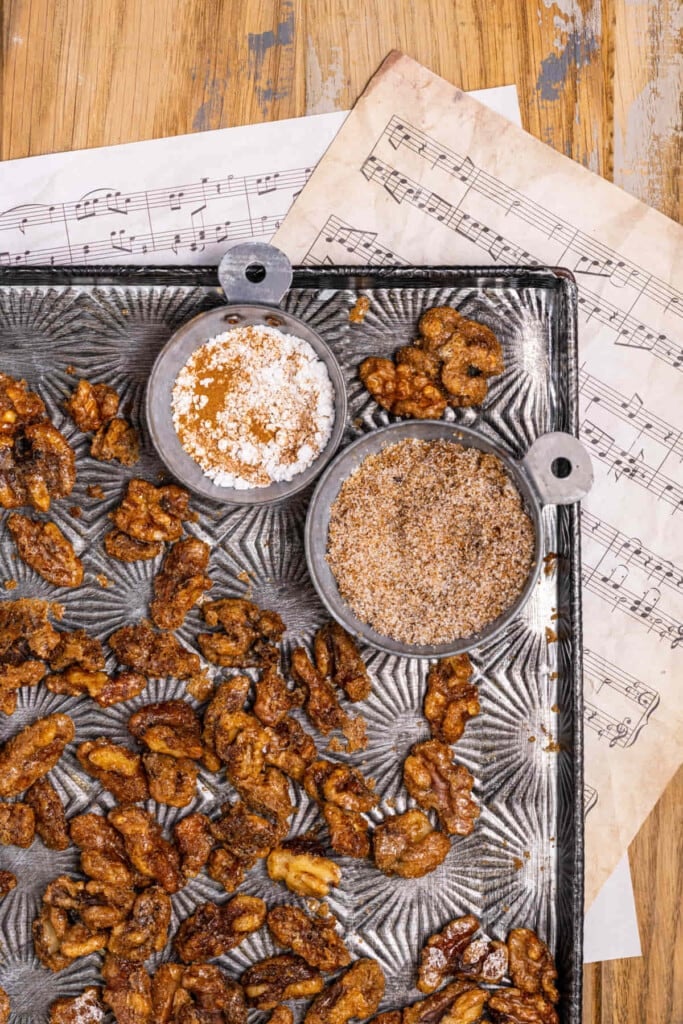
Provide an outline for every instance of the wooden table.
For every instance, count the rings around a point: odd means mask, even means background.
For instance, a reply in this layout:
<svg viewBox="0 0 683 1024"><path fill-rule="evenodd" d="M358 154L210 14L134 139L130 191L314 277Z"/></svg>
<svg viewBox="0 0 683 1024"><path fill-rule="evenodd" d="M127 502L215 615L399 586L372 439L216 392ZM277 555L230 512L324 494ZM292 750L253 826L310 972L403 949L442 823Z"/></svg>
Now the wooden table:
<svg viewBox="0 0 683 1024"><path fill-rule="evenodd" d="M9 158L138 140L350 107L385 54L398 47L466 90L517 82L524 126L539 138L680 221L683 211L680 192L683 139L680 109L683 75L680 38L682 26L679 0L378 0L169 0L1 0L3 61L0 70L0 158ZM641 830L630 851L644 958L586 967L585 1021L589 1024L683 1024L681 904L683 773L678 774Z"/></svg>

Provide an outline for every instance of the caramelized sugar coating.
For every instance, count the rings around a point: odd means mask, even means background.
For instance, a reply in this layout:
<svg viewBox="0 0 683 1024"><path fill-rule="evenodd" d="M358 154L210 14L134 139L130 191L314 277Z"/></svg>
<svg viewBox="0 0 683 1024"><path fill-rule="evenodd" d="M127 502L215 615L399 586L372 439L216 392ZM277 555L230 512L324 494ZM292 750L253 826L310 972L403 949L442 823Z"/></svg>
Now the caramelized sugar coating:
<svg viewBox="0 0 683 1024"><path fill-rule="evenodd" d="M424 313L419 322L420 335L415 345L437 356L441 361L440 379L448 395L449 404L456 406L467 406L481 403L486 398L488 378L502 373L505 367L500 343L493 331L479 322L466 319L449 307L436 307Z"/></svg>
<svg viewBox="0 0 683 1024"><path fill-rule="evenodd" d="M0 437L0 505L6 508L17 508L28 504L40 512L48 512L52 500L65 497L71 493L76 479L75 454L62 434L51 423L39 422L22 428L15 437Z"/></svg>
<svg viewBox="0 0 683 1024"><path fill-rule="evenodd" d="M262 676L255 686L255 698L253 708L254 713L264 725L274 728L286 718L291 710L302 705L305 697L303 690L299 687L289 688L285 680L280 673L276 665L270 664L265 666Z"/></svg>
<svg viewBox="0 0 683 1024"><path fill-rule="evenodd" d="M435 831L426 815L418 810L410 810L402 814L390 817L375 829L373 836L373 847L376 866L385 874L408 878L421 877L436 869L445 860L450 848L450 840L443 833Z"/></svg>
<svg viewBox="0 0 683 1024"><path fill-rule="evenodd" d="M268 1024L294 1024L294 1013L290 1008L284 1005L280 1005L274 1008L268 1020Z"/></svg>
<svg viewBox="0 0 683 1024"><path fill-rule="evenodd" d="M36 831L43 842L49 849L64 850L70 846L70 840L64 807L58 793L48 779L45 777L36 781L27 791L24 798L26 802L33 810L35 818Z"/></svg>
<svg viewBox="0 0 683 1024"><path fill-rule="evenodd" d="M158 886L151 886L136 896L130 913L126 920L114 925L109 936L107 947L113 955L131 961L144 962L155 952L160 952L166 945L172 910L170 898L164 890Z"/></svg>
<svg viewBox="0 0 683 1024"><path fill-rule="evenodd" d="M344 1024L352 1018L365 1018L375 1013L384 995L385 983L383 972L377 962L368 958L358 960L339 978L326 987L314 1001L307 1012L304 1019L305 1024Z"/></svg>
<svg viewBox="0 0 683 1024"><path fill-rule="evenodd" d="M111 461L115 460L126 466L134 465L139 461L140 451L140 444L138 435L135 429L126 419L117 417L99 428L91 443L90 456L100 461Z"/></svg>
<svg viewBox="0 0 683 1024"><path fill-rule="evenodd" d="M16 705L16 690L23 686L34 686L44 677L46 670L41 660L48 658L61 637L49 621L50 605L47 601L27 599L0 602L0 710L6 714L12 714Z"/></svg>
<svg viewBox="0 0 683 1024"><path fill-rule="evenodd" d="M474 780L468 769L451 761L451 748L435 739L414 745L404 764L404 783L409 793L424 810L435 810L443 827L449 834L468 835L472 832L480 812L479 805L470 797Z"/></svg>
<svg viewBox="0 0 683 1024"><path fill-rule="evenodd" d="M105 949L108 937L107 929L112 923L111 908L107 908L104 915L105 927L98 927L98 921L102 920L102 904L106 904L106 895L119 901L128 897L128 905L115 907L119 919L125 916L129 908L133 894L115 890L106 894L88 892L88 887L99 883L87 883L63 875L53 880L47 887L42 898L41 910L33 923L33 937L35 953L43 965L53 971L60 971L75 959ZM90 925L84 919L86 911L91 912Z"/></svg>
<svg viewBox="0 0 683 1024"><path fill-rule="evenodd" d="M274 849L268 856L266 864L269 876L274 881L283 881L291 891L303 896L311 896L321 899L328 896L331 887L339 885L341 878L341 870L337 864L324 856L321 848L315 839L308 836L301 836L285 841Z"/></svg>
<svg viewBox="0 0 683 1024"><path fill-rule="evenodd" d="M179 540L182 534L183 522L196 519L196 515L190 510L188 492L175 485L157 487L141 479L133 479L129 483L122 502L113 512L111 516L116 528L135 540L147 543Z"/></svg>
<svg viewBox="0 0 683 1024"><path fill-rule="evenodd" d="M0 988L0 1024L8 1024L11 1010L11 1006L9 997L4 989Z"/></svg>
<svg viewBox="0 0 683 1024"><path fill-rule="evenodd" d="M125 889L148 884L146 877L134 869L127 855L122 836L106 818L99 814L88 813L72 817L69 822L69 832L71 839L81 850L80 866L83 873L92 879Z"/></svg>
<svg viewBox="0 0 683 1024"><path fill-rule="evenodd" d="M185 967L179 964L166 963L161 965L155 974L152 984L152 994L154 1009L154 1024L247 1024L247 1009L243 991L240 985L226 977L219 967L209 964L195 964Z"/></svg>
<svg viewBox="0 0 683 1024"><path fill-rule="evenodd" d="M141 756L128 748L103 738L92 741L87 741L79 745L76 752L79 763L84 771L99 781L103 787L113 794L119 801L132 803L145 800L149 797L149 790Z"/></svg>
<svg viewBox="0 0 683 1024"><path fill-rule="evenodd" d="M154 579L154 598L151 604L151 617L157 628L174 630L179 628L183 623L187 614L197 602L204 592L211 588L212 582L206 573L209 561L210 549L209 545L193 536L176 541L166 555L160 571Z"/></svg>
<svg viewBox="0 0 683 1024"><path fill-rule="evenodd" d="M204 903L189 917L182 922L174 940L174 945L181 959L186 963L190 963L218 956L236 947L248 934L259 929L266 920L266 904L259 898L239 894L220 906L213 903Z"/></svg>
<svg viewBox="0 0 683 1024"><path fill-rule="evenodd" d="M519 928L511 931L508 936L507 943L509 954L510 975L514 986L523 992L532 994L539 993L552 1002L558 1002L559 996L556 986L557 972L553 957L545 943L531 929Z"/></svg>
<svg viewBox="0 0 683 1024"><path fill-rule="evenodd" d="M162 542L158 541L147 542L134 539L121 530L115 529L105 534L103 542L105 550L109 556L128 563L140 560L149 560L158 556L163 548Z"/></svg>
<svg viewBox="0 0 683 1024"><path fill-rule="evenodd" d="M429 722L433 737L445 743L452 744L458 741L463 734L467 721L480 713L480 707L477 688L471 684L472 666L467 653L442 659L430 668L427 678L427 689L424 704L424 714Z"/></svg>
<svg viewBox="0 0 683 1024"><path fill-rule="evenodd" d="M129 718L128 725L130 733L151 751L177 758L198 758L202 756L203 750L200 722L195 712L189 703L180 699L153 703L143 706Z"/></svg>
<svg viewBox="0 0 683 1024"><path fill-rule="evenodd" d="M267 739L265 754L266 763L278 768L300 784L308 767L317 757L317 750L312 736L303 729L297 720L290 716L285 716L275 727L266 727L265 732Z"/></svg>
<svg viewBox="0 0 683 1024"><path fill-rule="evenodd" d="M71 666L63 672L49 675L45 681L46 687L53 692L73 696L88 695L102 707L106 707L125 702L140 694L147 685L147 679L138 673L126 671L112 677L102 671L88 671L75 666Z"/></svg>
<svg viewBox="0 0 683 1024"><path fill-rule="evenodd" d="M489 942L486 938L473 939L479 928L479 921L471 914L451 921L441 932L431 936L422 950L417 987L421 992L428 994L439 988L448 977L466 975L474 980L497 983L506 975L508 961L507 948L503 942Z"/></svg>
<svg viewBox="0 0 683 1024"><path fill-rule="evenodd" d="M447 401L442 387L429 376L405 361L397 365L390 359L378 357L369 357L362 362L359 369L360 379L377 403L394 415L437 419L441 417L447 405Z"/></svg>
<svg viewBox="0 0 683 1024"><path fill-rule="evenodd" d="M239 801L232 805L224 805L223 815L211 824L211 835L240 865L245 871L251 868L260 859L264 858L286 835L287 825L281 821L271 822L266 818L249 810L244 802Z"/></svg>
<svg viewBox="0 0 683 1024"><path fill-rule="evenodd" d="M350 701L358 701L367 698L371 691L371 680L354 639L337 622L330 622L320 628L316 634L314 641L314 653L315 663L319 673L324 677L329 677L334 685L343 689Z"/></svg>
<svg viewBox="0 0 683 1024"><path fill-rule="evenodd" d="M559 1017L552 1003L539 993L528 993L516 988L503 988L489 994L488 1002L488 1013L492 1024L559 1024Z"/></svg>
<svg viewBox="0 0 683 1024"><path fill-rule="evenodd" d="M26 803L16 802L14 803L0 803L0 845L12 845L24 848L31 847L35 837L35 817L33 809Z"/></svg>
<svg viewBox="0 0 683 1024"><path fill-rule="evenodd" d="M5 798L17 796L50 771L57 763L61 757L67 744L74 739L75 730L72 720L64 714L55 713L47 716L27 726L4 744L0 749L0 797Z"/></svg>
<svg viewBox="0 0 683 1024"><path fill-rule="evenodd" d="M277 644L285 631L285 625L277 613L259 608L255 603L246 600L234 598L206 602L202 607L203 617L210 627L221 626L220 632L199 634L197 639L201 650L208 661L223 667L257 667L276 663L278 659Z"/></svg>
<svg viewBox="0 0 683 1024"><path fill-rule="evenodd" d="M331 683L322 677L303 648L296 648L291 655L291 673L295 682L303 686L306 694L305 711L314 727L325 736L335 729L343 730L349 726L350 718L339 703L335 690Z"/></svg>
<svg viewBox="0 0 683 1024"><path fill-rule="evenodd" d="M58 642L49 655L50 668L56 672L60 672L69 667L75 665L90 671L100 670L104 668L104 656L101 643L97 638L89 636L82 628L69 632L62 632L58 634Z"/></svg>
<svg viewBox="0 0 683 1024"><path fill-rule="evenodd" d="M323 815L329 830L331 848L340 855L361 859L370 856L370 844L368 823L359 812L345 810L332 803L324 803L323 808Z"/></svg>
<svg viewBox="0 0 683 1024"><path fill-rule="evenodd" d="M267 919L268 928L279 946L290 949L314 968L326 972L333 972L351 963L351 956L341 937L336 932L337 921L332 914L311 917L297 907L283 904L270 910Z"/></svg>
<svg viewBox="0 0 683 1024"><path fill-rule="evenodd" d="M11 892L17 886L17 878L12 872L4 870L0 870L0 901Z"/></svg>
<svg viewBox="0 0 683 1024"><path fill-rule="evenodd" d="M156 678L170 676L180 679L188 679L200 672L201 665L198 655L186 650L172 634L156 632L146 620L135 625L122 627L110 636L108 642L119 662L144 675Z"/></svg>
<svg viewBox="0 0 683 1024"><path fill-rule="evenodd" d="M322 976L319 971L309 965L302 957L291 954L283 954L264 959L254 964L242 974L241 983L250 1004L260 1010L274 1009L281 1001L285 1000L309 997L318 993L322 990L324 983Z"/></svg>
<svg viewBox="0 0 683 1024"><path fill-rule="evenodd" d="M106 955L101 970L105 985L102 992L102 1001L112 1012L117 1024L154 1024L151 978L142 964L117 958L110 954Z"/></svg>
<svg viewBox="0 0 683 1024"><path fill-rule="evenodd" d="M83 564L74 552L73 545L53 522L43 522L15 512L7 518L7 526L22 560L46 580L56 586L65 587L77 587L82 583L84 573Z"/></svg>
<svg viewBox="0 0 683 1024"><path fill-rule="evenodd" d="M253 811L270 819L279 827L286 825L294 810L294 806L291 799L289 783L286 776L276 768L269 767L259 774L248 777L231 775L230 763L226 761L226 774L241 798ZM237 748L234 744L231 751Z"/></svg>
<svg viewBox="0 0 683 1024"><path fill-rule="evenodd" d="M214 840L211 830L211 823L206 815L199 813L193 813L178 821L174 826L173 831L175 844L181 857L181 868L184 875L187 879L197 876L207 862L214 845Z"/></svg>
<svg viewBox="0 0 683 1024"><path fill-rule="evenodd" d="M104 383L93 384L82 378L69 398L64 404L64 408L80 431L87 432L96 431L115 417L119 406L119 397L116 391Z"/></svg>
<svg viewBox="0 0 683 1024"><path fill-rule="evenodd" d="M78 996L60 998L54 1001L50 1008L49 1024L101 1024L104 1018L105 1011L100 999L100 989L94 986L87 986Z"/></svg>
<svg viewBox="0 0 683 1024"><path fill-rule="evenodd" d="M378 797L358 769L319 758L309 766L304 777L304 788L310 797L320 803L331 803L347 811L366 812L378 804Z"/></svg>
<svg viewBox="0 0 683 1024"><path fill-rule="evenodd" d="M217 755L217 741L219 736L223 736L230 725L233 716L242 709L250 690L251 682L247 676L236 676L225 681L218 686L204 713L202 738L205 748L204 760L207 768L212 771L218 771L221 765L220 759Z"/></svg>
<svg viewBox="0 0 683 1024"><path fill-rule="evenodd" d="M471 981L458 979L435 993L404 1008L402 1018L404 1024L431 1024L442 1021L450 1021L450 1012L462 997L466 993L477 991L476 985ZM478 1021L479 1017L474 1016L471 1021Z"/></svg>
<svg viewBox="0 0 683 1024"><path fill-rule="evenodd" d="M47 414L45 406L41 398L35 393L29 390L25 380L17 380L0 372L0 438L6 439L15 437L28 425L47 420Z"/></svg>
<svg viewBox="0 0 683 1024"><path fill-rule="evenodd" d="M150 797L160 803L176 807L186 807L197 795L198 766L193 760L184 757L178 758L159 753L145 752L142 757L143 763L149 786Z"/></svg>
<svg viewBox="0 0 683 1024"><path fill-rule="evenodd" d="M151 814L139 807L131 805L115 806L107 815L108 820L122 836L126 853L131 863L142 875L155 881L167 892L172 894L184 886L186 880L180 871L180 857L175 847L163 837L161 828Z"/></svg>
<svg viewBox="0 0 683 1024"><path fill-rule="evenodd" d="M424 349L419 348L414 345L408 345L397 350L394 357L397 365L408 365L415 371L423 375L437 385L440 383L441 360L434 354Z"/></svg>

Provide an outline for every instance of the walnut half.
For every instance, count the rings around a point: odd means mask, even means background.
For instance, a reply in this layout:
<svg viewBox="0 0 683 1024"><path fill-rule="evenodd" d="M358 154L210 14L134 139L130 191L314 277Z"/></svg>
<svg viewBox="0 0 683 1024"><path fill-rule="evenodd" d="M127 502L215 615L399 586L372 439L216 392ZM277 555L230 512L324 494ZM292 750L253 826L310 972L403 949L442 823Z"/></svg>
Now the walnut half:
<svg viewBox="0 0 683 1024"><path fill-rule="evenodd" d="M322 855L316 842L306 837L301 837L286 841L272 851L267 858L267 868L270 878L275 881L283 881L290 890L300 895L321 898L328 896L331 887L339 885L341 878L341 870L337 864Z"/></svg>

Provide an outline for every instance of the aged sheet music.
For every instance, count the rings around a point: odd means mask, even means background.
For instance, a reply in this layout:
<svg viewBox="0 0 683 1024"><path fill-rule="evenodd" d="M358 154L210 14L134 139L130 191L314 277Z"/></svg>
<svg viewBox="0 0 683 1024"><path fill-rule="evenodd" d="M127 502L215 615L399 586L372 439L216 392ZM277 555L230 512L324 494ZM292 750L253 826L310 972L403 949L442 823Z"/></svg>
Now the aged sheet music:
<svg viewBox="0 0 683 1024"><path fill-rule="evenodd" d="M590 905L679 764L681 736L680 694L674 677L683 651L683 400L683 228L550 149L406 56L393 52L370 83L273 239L297 263L532 264L565 265L577 276L580 303L581 435L594 460L596 483L584 507L584 587L587 879L586 906Z"/></svg>

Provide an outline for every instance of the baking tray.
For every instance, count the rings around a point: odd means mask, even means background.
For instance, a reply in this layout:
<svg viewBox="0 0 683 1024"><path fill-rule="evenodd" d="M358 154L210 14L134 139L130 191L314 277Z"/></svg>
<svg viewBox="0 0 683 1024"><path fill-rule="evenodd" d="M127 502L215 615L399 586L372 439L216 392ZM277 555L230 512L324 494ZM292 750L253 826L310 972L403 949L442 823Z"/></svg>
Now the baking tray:
<svg viewBox="0 0 683 1024"><path fill-rule="evenodd" d="M415 1001L415 966L424 940L453 917L473 911L491 937L504 938L511 926L532 926L547 940L559 963L562 1024L578 1024L581 1018L583 890L582 723L579 509L572 506L543 509L544 549L551 557L528 606L506 632L473 653L482 709L456 747L456 758L472 770L483 812L471 837L455 839L445 864L423 880L388 879L366 862L341 859L343 879L328 901L355 955L376 956L388 977L384 1009ZM100 542L127 480L138 475L158 483L164 473L141 420L146 380L157 353L179 324L223 301L211 268L0 268L0 369L25 379L42 394L52 418L77 450L78 480L73 494L53 506L53 517L86 562L86 584L74 592L53 588L17 559L4 529L0 535L0 581L15 579L19 585L6 598L45 597L64 604L64 628L83 627L102 638L145 615L157 562L119 563L107 558ZM454 304L466 315L488 324L503 341L507 369L491 386L486 407L447 413L459 422L476 428L518 457L540 433L577 428L576 289L570 274L561 270L498 268L327 268L299 268L283 305L310 323L334 349L347 380L350 409L346 440L391 421L360 385L355 369L367 354L388 354L414 338L419 313L433 304ZM215 597L249 594L260 604L279 611L288 626L285 648L310 640L325 615L306 573L302 530L310 490L276 506L233 510L194 498L201 519L188 530L214 545L210 565ZM93 955L54 975L40 966L33 953L30 927L46 884L59 873L78 873L78 851L51 852L37 839L29 851L0 847L0 867L17 873L19 886L0 904L0 982L13 1000L12 1024L42 1024L52 1001L98 982L99 956ZM370 741L365 753L333 756L358 766L375 779L381 802L371 819L405 810L411 803L401 783L401 765L409 747L429 734L421 709L428 663L390 656L368 648L362 650L375 684L362 708ZM108 383L122 394L122 406L142 433L144 449L140 465L128 469L88 458L89 442L62 412L61 404L79 376ZM0 722L0 741L38 717L60 709L74 718L78 741L103 736L132 744L125 722L133 709L152 700L185 696L184 683L156 680L137 699L105 711L89 700L59 697L40 686L20 691L17 712ZM71 814L111 807L114 799L81 772L71 748L50 775ZM165 827L192 810L215 811L232 792L223 779L203 772L196 803L182 810L149 804ZM202 901L228 898L204 873L174 897L172 931ZM218 961L233 975L274 949L264 928ZM248 874L241 891L262 895L270 905L299 899L268 879L262 862ZM292 825L292 835L318 823L316 809L302 792ZM348 314L360 291L372 299L363 324L351 324ZM195 609L178 635L193 650L201 619ZM103 487L104 501L92 501L85 490L93 483Z"/></svg>

